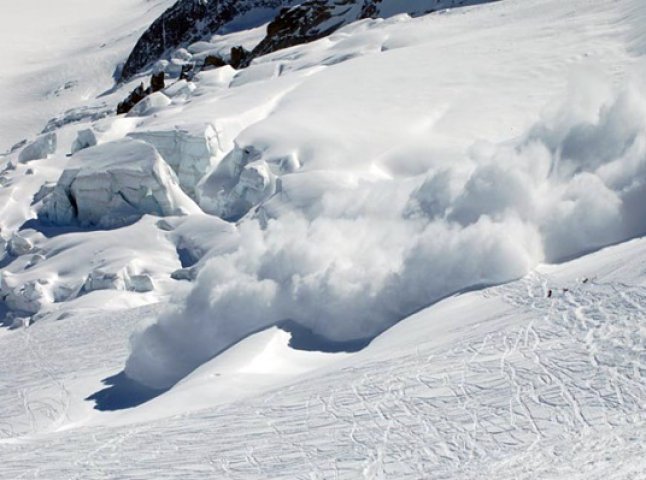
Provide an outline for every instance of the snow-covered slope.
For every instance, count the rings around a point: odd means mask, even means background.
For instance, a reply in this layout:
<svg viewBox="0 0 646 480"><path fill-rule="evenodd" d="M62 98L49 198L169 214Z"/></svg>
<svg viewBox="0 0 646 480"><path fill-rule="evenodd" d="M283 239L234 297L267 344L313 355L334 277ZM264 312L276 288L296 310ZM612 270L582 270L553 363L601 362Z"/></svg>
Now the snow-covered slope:
<svg viewBox="0 0 646 480"><path fill-rule="evenodd" d="M123 61L142 30L167 7L172 4L174 0L117 0L103 1L67 0L63 1L37 0L22 2L3 0L0 6L0 41L3 46L2 66L0 75L0 153L23 139L32 137L56 116L61 121L69 109L68 117L79 117L91 121L93 116L99 117L114 109L110 102L95 102L94 108L87 108L87 101L95 98L113 85L112 77L119 63Z"/></svg>
<svg viewBox="0 0 646 480"><path fill-rule="evenodd" d="M134 409L99 413L81 399L103 388L97 379L113 374L127 354L126 337L138 321L158 314L156 307L95 315L75 314L58 322L45 322L0 336L5 387L0 394L3 407L2 478L177 478L185 476L220 478L383 478L620 479L639 478L644 469L644 409L643 354L646 242L639 240L555 267L544 267L521 281L451 298L400 323L360 353L338 356L289 350L284 333L270 330L253 336L209 363L167 393ZM102 398L110 405L109 388Z"/></svg>
<svg viewBox="0 0 646 480"><path fill-rule="evenodd" d="M638 478L644 468L644 333L646 196L646 5L640 0L508 0L413 17L406 15L355 22L320 40L258 57L245 70L224 66L178 81L179 67L203 52L262 42L264 27L224 34L177 52L165 68L167 85L122 116L111 111L140 80L112 87L111 75L142 30L171 3L122 0L86 14L75 0L60 0L65 7L38 4L54 18L77 7L83 44L51 34L56 58L34 65L44 73L36 84L8 76L0 100L24 122L7 120L3 137L29 142L0 157L0 314L8 328L0 330L0 478L490 478ZM42 97L40 80L50 85L79 81L86 94L76 93ZM12 30L18 59L31 54L33 32ZM73 108L52 122L41 136L42 121Z"/></svg>

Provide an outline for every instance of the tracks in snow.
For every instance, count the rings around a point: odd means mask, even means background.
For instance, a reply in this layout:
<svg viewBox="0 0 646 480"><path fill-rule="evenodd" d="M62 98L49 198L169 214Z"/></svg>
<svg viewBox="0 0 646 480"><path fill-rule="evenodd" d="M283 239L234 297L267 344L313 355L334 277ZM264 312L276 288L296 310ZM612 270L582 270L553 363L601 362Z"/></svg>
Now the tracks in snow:
<svg viewBox="0 0 646 480"><path fill-rule="evenodd" d="M643 345L646 293L644 287L589 282L570 285L567 292L537 273L523 280L472 295L477 303L502 298L509 306L503 318L484 319L481 328L465 328L460 340L447 345L421 339L419 346L386 354L358 356L360 361L243 402L132 428L78 430L45 436L31 443L29 450L1 444L0 477L27 473L24 478L65 478L70 458L77 458L86 478L116 477L123 478L174 478L186 474L235 479L386 478L410 479L427 478L537 478L537 471L546 476L564 475L568 478L635 478L644 465L643 458L643 427L646 420ZM548 285L555 292L551 299L545 296ZM36 471L35 461L43 461ZM627 455L634 461L621 461Z"/></svg>

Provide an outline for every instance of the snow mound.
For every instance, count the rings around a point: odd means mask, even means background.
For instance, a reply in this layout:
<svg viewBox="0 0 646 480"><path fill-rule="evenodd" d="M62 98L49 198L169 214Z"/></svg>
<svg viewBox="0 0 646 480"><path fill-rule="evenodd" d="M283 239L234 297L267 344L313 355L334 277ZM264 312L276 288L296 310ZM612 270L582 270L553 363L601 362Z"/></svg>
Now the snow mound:
<svg viewBox="0 0 646 480"><path fill-rule="evenodd" d="M145 116L150 115L158 111L163 109L171 104L171 100L161 92L156 92L147 96L136 104L128 114L128 116Z"/></svg>
<svg viewBox="0 0 646 480"><path fill-rule="evenodd" d="M213 172L200 184L198 195L200 206L206 211L227 220L237 220L276 192L276 177L266 162L261 160L262 154L252 146L242 148L237 145L232 152L226 156Z"/></svg>
<svg viewBox="0 0 646 480"><path fill-rule="evenodd" d="M450 162L431 169L420 182L389 180L354 183L310 199L308 209L300 210L289 195L274 196L265 210L270 213L266 222L249 219L240 224L241 242L236 252L210 259L199 273L193 290L182 304L166 312L155 325L135 336L126 371L130 377L153 387L168 387L202 363L256 330L289 318L333 342L371 338L416 311L448 295L471 287L506 282L524 275L539 262L578 255L646 232L643 199L646 195L646 89L632 86L611 95L596 87L584 88L577 82L564 105L540 121L518 140L500 144L475 143L464 162ZM248 168L260 170L258 150L237 148L204 184L218 191L215 211L226 218L242 214L241 196L261 183L255 173L248 182L242 174Z"/></svg>
<svg viewBox="0 0 646 480"><path fill-rule="evenodd" d="M124 269L116 272L108 272L100 270L93 270L88 276L81 289L85 293L102 290L116 290L123 291L127 290L142 293L148 292L154 290L154 284L152 278L147 274L129 274L128 269Z"/></svg>
<svg viewBox="0 0 646 480"><path fill-rule="evenodd" d="M84 150L76 154L71 165L63 171L53 191L45 197L39 215L42 220L58 225L78 224L82 226L95 226L105 228L119 227L132 223L145 214L161 216L177 215L198 211L198 207L181 191L176 176L154 147L144 142L132 139L124 139Z"/></svg>
<svg viewBox="0 0 646 480"><path fill-rule="evenodd" d="M51 132L39 137L23 149L19 155L19 161L23 163L34 160L47 158L47 156L54 153L57 147L57 137L55 133Z"/></svg>
<svg viewBox="0 0 646 480"><path fill-rule="evenodd" d="M95 134L92 129L84 129L77 132L77 137L74 141L72 145L71 152L73 154L79 151L89 147L96 146L98 142Z"/></svg>
<svg viewBox="0 0 646 480"><path fill-rule="evenodd" d="M165 88L163 91L164 94L169 97L175 99L183 97L189 97L196 89L195 83L182 79Z"/></svg>
<svg viewBox="0 0 646 480"><path fill-rule="evenodd" d="M192 126L188 125L181 128L167 131L146 131L129 133L130 137L144 141L154 146L177 175L180 185L188 195L195 198L195 189L198 183L212 167L220 151L220 147L216 130L210 125Z"/></svg>
<svg viewBox="0 0 646 480"><path fill-rule="evenodd" d="M11 255L15 257L28 254L33 251L34 247L33 243L29 239L22 236L16 233L15 232L7 243L7 252Z"/></svg>

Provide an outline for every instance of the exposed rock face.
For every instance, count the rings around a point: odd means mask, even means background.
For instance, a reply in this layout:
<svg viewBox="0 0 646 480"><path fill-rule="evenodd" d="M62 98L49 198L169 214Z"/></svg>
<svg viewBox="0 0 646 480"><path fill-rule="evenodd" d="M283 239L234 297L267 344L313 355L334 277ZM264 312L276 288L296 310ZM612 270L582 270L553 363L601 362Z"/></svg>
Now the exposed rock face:
<svg viewBox="0 0 646 480"><path fill-rule="evenodd" d="M121 80L127 80L161 57L169 50L198 41L207 35L218 33L237 20L244 18L245 28L258 26L270 20L279 8L295 4L296 0L180 0L161 15L144 33L138 41L123 67L121 74ZM253 11L258 15L248 15Z"/></svg>
<svg viewBox="0 0 646 480"><path fill-rule="evenodd" d="M251 57L255 58L282 49L312 41L328 35L346 23L356 20L361 16L356 0L346 0L338 2L327 0L310 0L300 5L284 10L268 25L266 38L252 51Z"/></svg>
<svg viewBox="0 0 646 480"><path fill-rule="evenodd" d="M269 21L266 37L250 52L238 47L232 49L230 63L234 68L245 68L255 58L281 49L316 40L330 34L339 28L360 19L386 17L402 13L420 15L441 9L489 2L498 0L310 0L303 2L296 0L179 0L151 25L138 41L122 69L121 80L127 80L172 50L175 57L185 50L179 46L198 42L208 36L236 29L252 28ZM219 57L202 62L205 68L222 66ZM176 63L182 58L173 58Z"/></svg>
<svg viewBox="0 0 646 480"><path fill-rule="evenodd" d="M496 0L309 0L291 8L283 9L275 19L268 25L266 37L262 41L251 53L249 61L254 58L274 52L278 50L313 41L324 37L344 26L361 19L370 18L389 17L397 14L406 13L416 16L421 15L445 8L471 5Z"/></svg>

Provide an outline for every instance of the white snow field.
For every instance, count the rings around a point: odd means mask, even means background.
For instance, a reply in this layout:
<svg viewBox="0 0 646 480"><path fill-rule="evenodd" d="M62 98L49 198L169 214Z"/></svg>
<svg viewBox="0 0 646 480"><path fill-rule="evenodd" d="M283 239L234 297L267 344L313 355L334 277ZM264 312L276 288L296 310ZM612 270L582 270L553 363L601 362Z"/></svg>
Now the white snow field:
<svg viewBox="0 0 646 480"><path fill-rule="evenodd" d="M646 238L646 3L642 0L507 0L411 18L408 14L354 23L321 40L260 57L240 72L228 66L199 73L193 81L167 79L167 87L118 117L113 107L148 75L114 87L112 76L143 29L173 2L144 0L31 2L27 5L0 0L0 37L8 52L0 76L0 149L11 148L0 156L0 478L86 479L215 478L248 479L642 479L646 470ZM225 51L243 42L249 49L261 40L262 29L213 36L209 43ZM173 66L200 54L203 42L173 53Z"/></svg>

